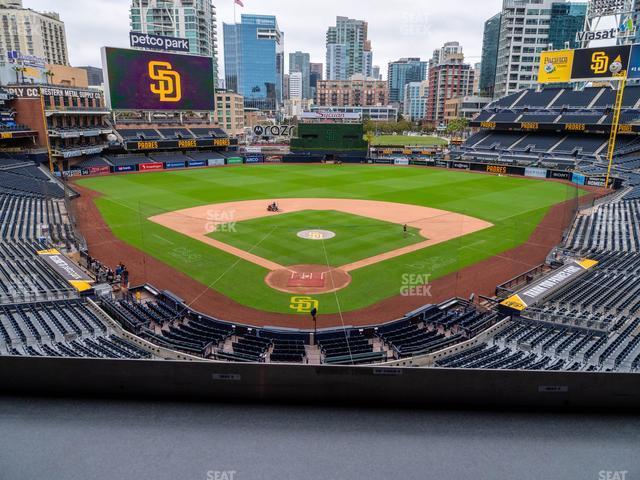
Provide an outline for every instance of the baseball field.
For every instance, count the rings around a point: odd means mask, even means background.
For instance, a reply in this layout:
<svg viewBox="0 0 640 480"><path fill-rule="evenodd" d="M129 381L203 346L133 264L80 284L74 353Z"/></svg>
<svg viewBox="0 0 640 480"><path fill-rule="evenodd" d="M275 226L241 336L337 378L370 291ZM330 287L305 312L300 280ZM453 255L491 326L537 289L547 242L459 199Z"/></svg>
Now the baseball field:
<svg viewBox="0 0 640 480"><path fill-rule="evenodd" d="M119 240L197 282L193 296L199 296L209 289L252 309L283 314L302 314L313 304L323 313L349 312L371 306L386 299L413 292L427 292L419 287L525 244L553 205L572 200L581 193L574 186L548 181L436 169L356 165L260 165L95 177L77 180L79 186L94 192L93 200L112 234ZM267 206L276 202L279 212L267 212ZM144 280L154 284L153 275L144 271ZM117 246L109 253L117 259Z"/></svg>

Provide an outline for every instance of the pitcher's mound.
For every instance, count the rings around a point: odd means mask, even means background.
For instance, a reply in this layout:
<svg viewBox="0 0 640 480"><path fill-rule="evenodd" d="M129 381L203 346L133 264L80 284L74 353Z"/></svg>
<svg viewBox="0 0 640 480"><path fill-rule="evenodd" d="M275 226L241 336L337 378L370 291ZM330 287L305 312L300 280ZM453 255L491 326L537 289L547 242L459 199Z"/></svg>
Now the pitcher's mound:
<svg viewBox="0 0 640 480"><path fill-rule="evenodd" d="M333 292L347 287L351 281L351 276L345 271L338 269L320 265L296 265L285 268L271 271L266 277L265 281L271 288L288 293L299 294L317 294Z"/></svg>

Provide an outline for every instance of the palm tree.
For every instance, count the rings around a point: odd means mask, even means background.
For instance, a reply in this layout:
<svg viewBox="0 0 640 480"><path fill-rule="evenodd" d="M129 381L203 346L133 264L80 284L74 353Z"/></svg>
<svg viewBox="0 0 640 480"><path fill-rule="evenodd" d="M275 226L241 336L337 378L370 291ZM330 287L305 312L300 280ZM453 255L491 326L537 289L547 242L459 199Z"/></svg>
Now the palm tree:
<svg viewBox="0 0 640 480"><path fill-rule="evenodd" d="M367 150L367 155L370 155L372 143L374 139L374 135L372 131L370 130L368 130L365 134L365 141L366 139L368 145Z"/></svg>
<svg viewBox="0 0 640 480"><path fill-rule="evenodd" d="M45 76L48 84L53 84L53 82L52 80L55 75L55 73L50 70L46 70L44 73Z"/></svg>
<svg viewBox="0 0 640 480"><path fill-rule="evenodd" d="M13 67L13 69L16 73L16 83L23 83L24 81L24 72L26 72L26 67L18 65L17 65Z"/></svg>

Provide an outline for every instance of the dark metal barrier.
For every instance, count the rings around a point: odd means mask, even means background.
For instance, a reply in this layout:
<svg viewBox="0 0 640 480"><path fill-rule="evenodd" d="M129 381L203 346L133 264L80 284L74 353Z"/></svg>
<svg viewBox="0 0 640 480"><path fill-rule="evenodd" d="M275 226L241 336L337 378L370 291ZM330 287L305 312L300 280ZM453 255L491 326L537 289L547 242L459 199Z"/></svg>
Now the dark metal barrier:
<svg viewBox="0 0 640 480"><path fill-rule="evenodd" d="M20 357L0 357L0 393L63 396L135 397L219 401L276 402L352 405L377 407L396 406L499 408L615 408L636 409L640 408L640 375L631 373L600 373L533 371L473 370L413 368L317 366L275 364L246 364L194 362Z"/></svg>

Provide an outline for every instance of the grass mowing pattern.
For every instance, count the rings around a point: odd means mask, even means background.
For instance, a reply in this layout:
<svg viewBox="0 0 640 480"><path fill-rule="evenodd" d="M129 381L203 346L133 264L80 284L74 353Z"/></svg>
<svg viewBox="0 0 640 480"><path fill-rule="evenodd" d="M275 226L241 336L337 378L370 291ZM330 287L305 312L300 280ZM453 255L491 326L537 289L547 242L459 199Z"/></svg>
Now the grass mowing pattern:
<svg viewBox="0 0 640 480"><path fill-rule="evenodd" d="M399 294L404 274L430 274L432 280L501 253L525 242L552 205L575 198L578 192L574 186L540 180L469 173L448 170L351 165L262 165L95 177L79 180L79 184L104 194L95 202L116 236L244 305L273 312L289 313L290 295L272 290L262 281L268 272L262 268L231 255L146 220L151 215L207 204L245 200L307 197L367 199L421 205L470 215L494 223L494 227L352 272L353 284L337 293L343 311L358 309ZM334 294L318 295L322 313L334 313L337 308Z"/></svg>
<svg viewBox="0 0 640 480"><path fill-rule="evenodd" d="M401 225L391 223L337 211L301 211L239 222L234 225L234 231L220 231L212 233L210 237L246 251L257 245L251 253L285 266L304 264L327 264L322 241L309 240L297 237L299 231L312 229L325 229L335 233L336 237L323 241L331 267L336 267L427 240L414 228L408 228L408 236L404 238Z"/></svg>

